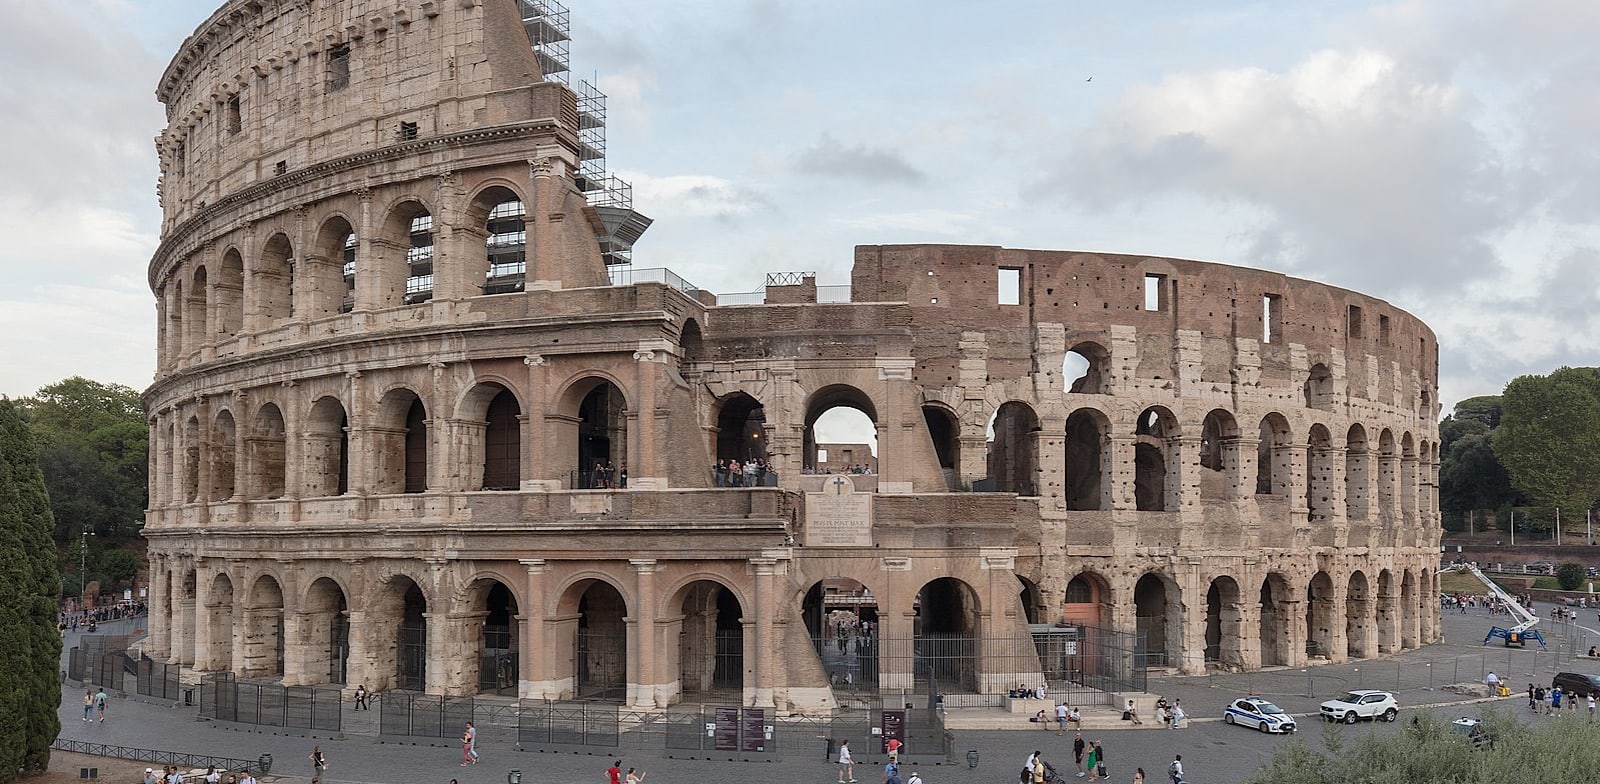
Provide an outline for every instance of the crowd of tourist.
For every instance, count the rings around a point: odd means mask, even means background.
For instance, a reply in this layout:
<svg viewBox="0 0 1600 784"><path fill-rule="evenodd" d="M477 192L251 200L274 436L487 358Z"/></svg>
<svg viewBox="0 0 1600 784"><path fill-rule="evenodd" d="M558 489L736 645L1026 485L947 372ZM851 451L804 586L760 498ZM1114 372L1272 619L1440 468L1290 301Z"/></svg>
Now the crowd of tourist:
<svg viewBox="0 0 1600 784"><path fill-rule="evenodd" d="M725 461L719 460L712 468L715 487L756 487L767 486L767 477L776 475L765 459L755 458L742 462L732 457Z"/></svg>
<svg viewBox="0 0 1600 784"><path fill-rule="evenodd" d="M97 608L65 610L58 613L58 629L63 632L71 631L76 632L81 628L95 632L97 623L145 615L147 611L145 604L139 601L125 601L115 604Z"/></svg>

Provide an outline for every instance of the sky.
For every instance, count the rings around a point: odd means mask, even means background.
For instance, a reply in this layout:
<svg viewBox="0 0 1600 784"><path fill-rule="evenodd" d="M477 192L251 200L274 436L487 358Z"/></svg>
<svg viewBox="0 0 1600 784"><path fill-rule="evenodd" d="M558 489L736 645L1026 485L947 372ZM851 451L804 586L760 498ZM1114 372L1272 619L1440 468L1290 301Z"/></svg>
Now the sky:
<svg viewBox="0 0 1600 784"><path fill-rule="evenodd" d="M1589 0L1418 0L1411 2L998 2L779 0L571 0L573 70L608 93L609 168L634 183L635 206L656 221L634 249L636 268L665 267L717 294L758 290L767 271L816 271L819 284L847 284L854 245L937 242L1174 256L1272 269L1376 295L1426 320L1440 337L1440 401L1499 392L1511 377L1600 362L1600 46L1600 4ZM153 140L164 122L155 82L181 41L221 3L214 0L0 0L0 247L0 395L20 396L73 374L144 389L154 369L154 304L145 267L160 237Z"/></svg>

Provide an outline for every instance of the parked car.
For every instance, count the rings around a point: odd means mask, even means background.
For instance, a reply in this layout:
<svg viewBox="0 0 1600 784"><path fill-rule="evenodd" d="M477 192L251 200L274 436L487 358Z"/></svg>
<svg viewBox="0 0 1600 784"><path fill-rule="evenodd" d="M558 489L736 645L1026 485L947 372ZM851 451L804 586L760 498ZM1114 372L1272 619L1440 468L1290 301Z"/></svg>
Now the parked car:
<svg viewBox="0 0 1600 784"><path fill-rule="evenodd" d="M1570 672L1557 673L1552 679L1551 688L1560 687L1565 694L1586 695L1592 693L1600 693L1600 675Z"/></svg>
<svg viewBox="0 0 1600 784"><path fill-rule="evenodd" d="M1393 695L1389 692L1374 690L1352 690L1320 704L1320 713L1324 719L1330 721L1341 721L1352 724L1361 719L1382 720L1388 722L1396 721L1398 713L1398 705Z"/></svg>
<svg viewBox="0 0 1600 784"><path fill-rule="evenodd" d="M1262 698L1252 696L1236 699L1226 707L1223 719L1228 724L1235 724L1254 728L1267 733L1293 733L1296 729L1296 723L1292 717L1273 703Z"/></svg>

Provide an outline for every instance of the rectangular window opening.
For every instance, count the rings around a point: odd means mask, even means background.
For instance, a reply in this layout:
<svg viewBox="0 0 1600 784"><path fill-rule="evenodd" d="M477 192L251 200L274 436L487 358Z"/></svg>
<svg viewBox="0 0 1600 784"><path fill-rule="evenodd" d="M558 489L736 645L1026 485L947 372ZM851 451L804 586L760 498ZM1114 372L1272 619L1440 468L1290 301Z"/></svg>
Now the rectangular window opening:
<svg viewBox="0 0 1600 784"><path fill-rule="evenodd" d="M225 126L228 134L237 134L241 132L242 126L241 100L239 94L229 95L227 100Z"/></svg>
<svg viewBox="0 0 1600 784"><path fill-rule="evenodd" d="M1348 306L1347 321L1347 334L1350 339L1361 339L1363 331L1363 316L1362 307L1355 305Z"/></svg>
<svg viewBox="0 0 1600 784"><path fill-rule="evenodd" d="M279 161L274 164L274 171L275 175L282 175L287 173L287 165L286 161Z"/></svg>
<svg viewBox="0 0 1600 784"><path fill-rule="evenodd" d="M1390 317L1386 315L1379 315L1379 341L1381 345L1386 346L1391 345L1391 330Z"/></svg>
<svg viewBox="0 0 1600 784"><path fill-rule="evenodd" d="M417 122L401 121L398 133L400 140L405 141L414 140L418 138L419 132L419 126Z"/></svg>
<svg viewBox="0 0 1600 784"><path fill-rule="evenodd" d="M1277 294L1264 294L1263 299L1263 343L1278 343L1282 337L1282 296Z"/></svg>
<svg viewBox="0 0 1600 784"><path fill-rule="evenodd" d="M998 305L1016 305L1021 304L1021 269L1003 267L998 270Z"/></svg>
<svg viewBox="0 0 1600 784"><path fill-rule="evenodd" d="M328 56L328 89L332 91L341 90L349 86L350 74L350 48L348 44L341 44L330 48Z"/></svg>
<svg viewBox="0 0 1600 784"><path fill-rule="evenodd" d="M1157 274L1145 274L1144 279L1144 301L1143 310L1148 311L1164 311L1167 305L1165 286L1166 276Z"/></svg>

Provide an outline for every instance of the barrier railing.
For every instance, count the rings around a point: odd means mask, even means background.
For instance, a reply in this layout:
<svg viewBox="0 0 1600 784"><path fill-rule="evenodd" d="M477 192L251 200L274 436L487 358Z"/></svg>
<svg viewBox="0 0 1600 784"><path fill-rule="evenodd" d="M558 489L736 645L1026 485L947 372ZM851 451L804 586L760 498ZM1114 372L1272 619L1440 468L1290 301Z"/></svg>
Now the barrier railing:
<svg viewBox="0 0 1600 784"><path fill-rule="evenodd" d="M117 759L132 760L176 766L181 768L216 767L220 770L235 771L258 767L258 760L247 760L217 756L145 749L62 739L58 739L50 747L56 750Z"/></svg>

